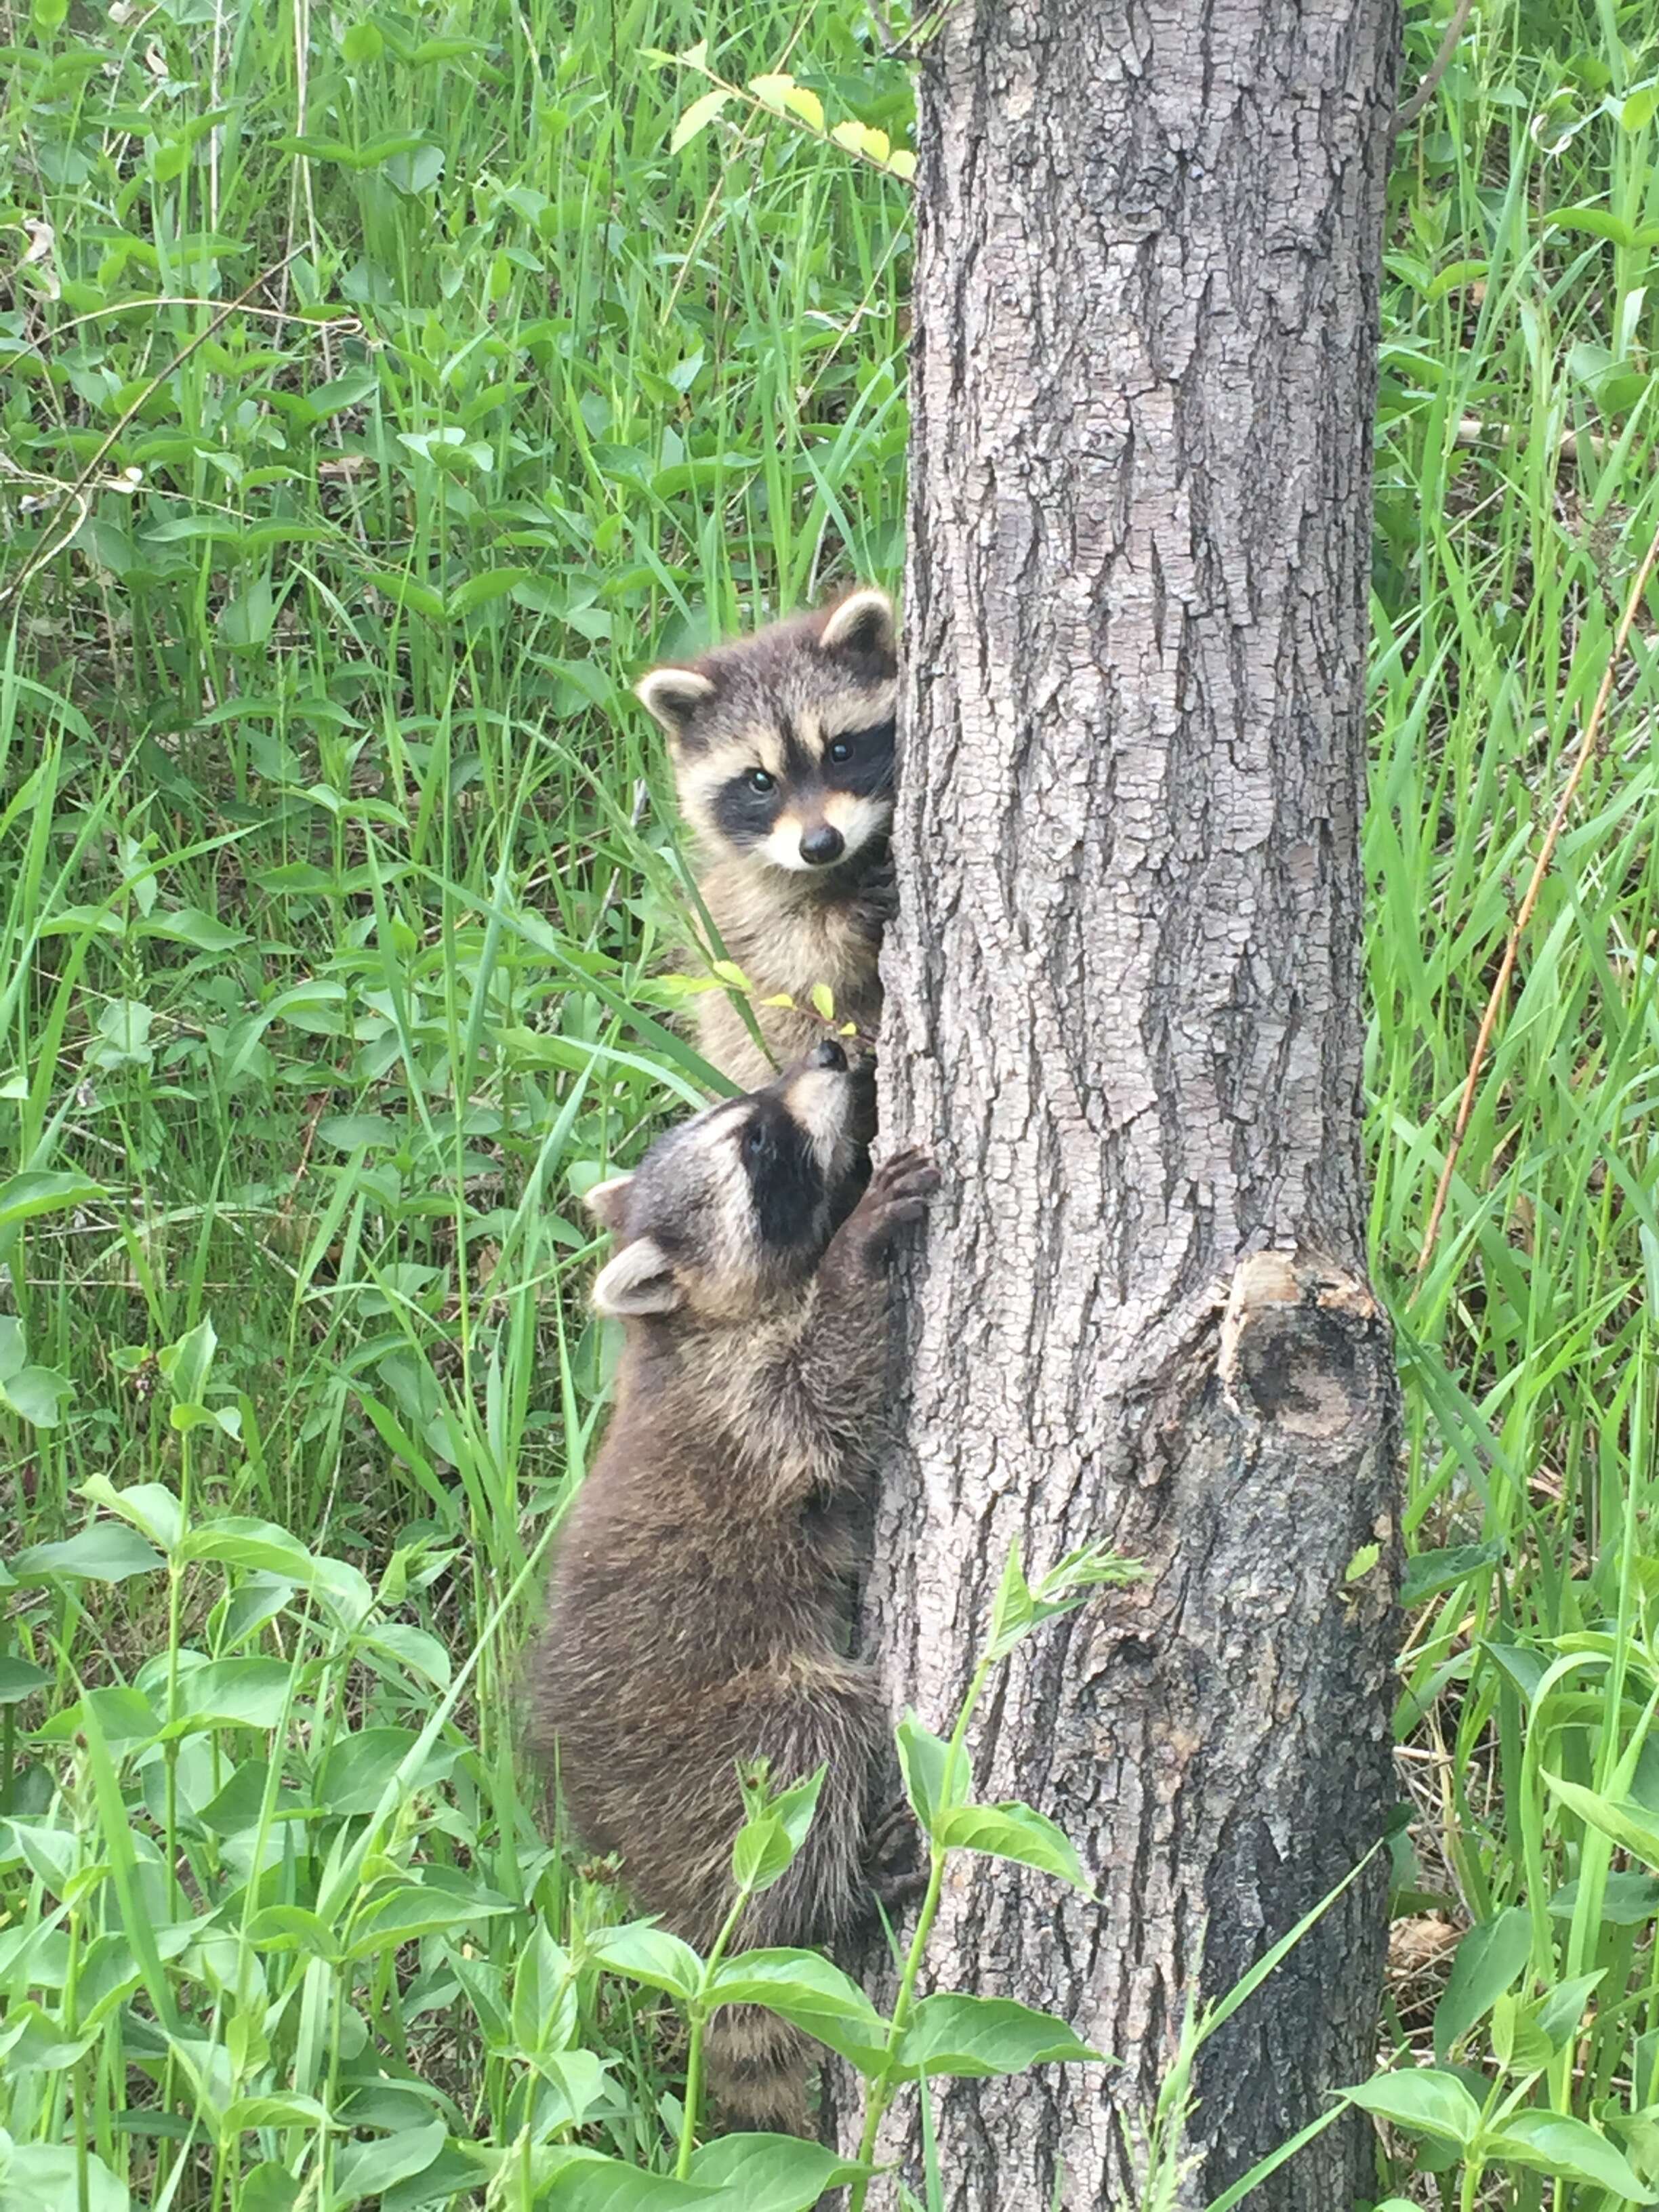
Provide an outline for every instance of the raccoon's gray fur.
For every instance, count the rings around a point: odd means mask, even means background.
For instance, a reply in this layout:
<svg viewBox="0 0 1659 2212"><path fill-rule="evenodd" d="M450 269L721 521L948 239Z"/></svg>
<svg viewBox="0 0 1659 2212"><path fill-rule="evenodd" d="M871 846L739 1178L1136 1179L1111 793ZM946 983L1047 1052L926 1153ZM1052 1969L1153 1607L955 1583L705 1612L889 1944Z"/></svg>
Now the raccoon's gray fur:
<svg viewBox="0 0 1659 2212"><path fill-rule="evenodd" d="M878 1278L897 1224L919 1218L939 1177L919 1152L904 1152L870 1174L859 1130L869 1076L828 1040L766 1089L713 1107L659 1139L635 1174L601 1186L589 1201L619 1246L594 1285L595 1306L627 1324L612 1413L602 1447L561 1530L544 1631L532 1662L532 1734L544 1755L553 1754L570 1819L590 1849L617 1855L637 1905L705 1950L731 1909L731 1846L742 1815L736 1765L764 1757L780 1785L829 1765L809 1838L784 1877L753 1900L737 1934L741 1946L827 1945L865 1910L879 1855L869 1802L887 1721L871 1673L847 1656L852 1518L872 1468L884 1392L886 1326ZM710 2088L728 2124L804 2132L810 2045L794 2029L754 2008L717 2013L708 2042Z"/></svg>
<svg viewBox="0 0 1659 2212"><path fill-rule="evenodd" d="M775 1060L792 1060L825 1032L810 997L816 985L829 986L836 1025L851 1022L866 1041L874 1036L881 1012L878 952L893 895L888 837L891 820L897 668L893 607L881 590L862 586L825 610L777 623L716 647L690 665L659 666L640 680L636 693L668 734L682 814L700 852L699 890L726 952L755 987L750 1010ZM764 1083L775 1071L725 992L710 992L699 1002L698 1042L705 1058L740 1085ZM795 1000L793 1010L758 1003L782 993Z"/></svg>

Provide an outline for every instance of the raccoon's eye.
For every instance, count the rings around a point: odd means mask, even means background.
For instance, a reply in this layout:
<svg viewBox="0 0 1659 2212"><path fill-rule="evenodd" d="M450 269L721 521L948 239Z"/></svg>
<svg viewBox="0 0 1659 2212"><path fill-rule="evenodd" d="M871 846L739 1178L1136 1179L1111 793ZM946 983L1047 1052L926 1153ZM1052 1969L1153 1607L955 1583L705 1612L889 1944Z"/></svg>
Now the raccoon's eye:
<svg viewBox="0 0 1659 2212"><path fill-rule="evenodd" d="M758 794L763 795L770 793L775 787L775 779L771 774L763 769L756 768L748 772L745 779L750 789Z"/></svg>
<svg viewBox="0 0 1659 2212"><path fill-rule="evenodd" d="M829 748L829 757L833 763L843 764L852 757L854 749L850 741L844 738L833 741Z"/></svg>
<svg viewBox="0 0 1659 2212"><path fill-rule="evenodd" d="M742 1148L745 1158L753 1162L764 1157L770 1146L769 1133L763 1123L750 1122L744 1130L742 1139Z"/></svg>

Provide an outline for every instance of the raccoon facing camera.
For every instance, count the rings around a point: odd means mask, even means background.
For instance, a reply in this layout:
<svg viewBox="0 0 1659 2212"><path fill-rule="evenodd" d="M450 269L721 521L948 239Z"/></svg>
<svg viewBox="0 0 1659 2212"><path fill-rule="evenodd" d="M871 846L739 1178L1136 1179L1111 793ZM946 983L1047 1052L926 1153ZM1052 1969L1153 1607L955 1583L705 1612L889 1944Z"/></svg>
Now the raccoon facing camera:
<svg viewBox="0 0 1659 2212"><path fill-rule="evenodd" d="M726 953L755 986L750 1010L768 1051L757 1048L740 1011L724 993L710 992L699 1002L698 1042L705 1058L738 1084L760 1084L825 1032L811 996L827 985L836 1026L850 1024L863 1040L872 1039L880 1018L879 950L893 896L889 839L893 803L897 664L893 606L883 591L861 586L827 610L781 622L716 647L691 664L657 667L639 681L636 694L667 733L682 815L699 848L698 890ZM793 1006L762 1004L782 994Z"/></svg>
<svg viewBox="0 0 1659 2212"><path fill-rule="evenodd" d="M588 1202L617 1245L593 1285L595 1307L626 1324L613 1411L603 1444L562 1525L531 1679L532 1745L556 1769L569 1818L588 1849L617 1855L636 1905L706 1951L732 1907L731 1844L743 1814L736 1768L762 1758L780 1785L827 1770L808 1839L784 1876L748 1904L736 1937L742 1946L828 1946L872 1909L872 1893L893 1895L892 1831L872 1802L888 1722L873 1674L848 1656L854 1523L876 1466L887 1363L884 1263L901 1225L920 1219L939 1177L920 1152L905 1152L871 1170L864 1137L869 1079L827 1039L765 1088L718 1104L665 1134L635 1172L597 1188ZM811 2045L790 2025L755 2008L718 2012L708 2029L708 2085L728 2124L805 2133Z"/></svg>

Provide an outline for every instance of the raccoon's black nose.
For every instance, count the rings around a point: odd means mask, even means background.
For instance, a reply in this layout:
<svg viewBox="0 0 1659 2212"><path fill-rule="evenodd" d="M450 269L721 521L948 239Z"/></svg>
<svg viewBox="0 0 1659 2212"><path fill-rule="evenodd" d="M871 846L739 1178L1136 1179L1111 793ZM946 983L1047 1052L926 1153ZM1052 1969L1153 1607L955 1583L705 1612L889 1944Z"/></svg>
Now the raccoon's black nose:
<svg viewBox="0 0 1659 2212"><path fill-rule="evenodd" d="M845 841L842 832L825 823L802 835L799 848L802 859L814 866L829 865L838 860L845 850Z"/></svg>
<svg viewBox="0 0 1659 2212"><path fill-rule="evenodd" d="M806 1064L811 1068L845 1073L848 1066L845 1049L835 1040L827 1038L818 1043L808 1056Z"/></svg>

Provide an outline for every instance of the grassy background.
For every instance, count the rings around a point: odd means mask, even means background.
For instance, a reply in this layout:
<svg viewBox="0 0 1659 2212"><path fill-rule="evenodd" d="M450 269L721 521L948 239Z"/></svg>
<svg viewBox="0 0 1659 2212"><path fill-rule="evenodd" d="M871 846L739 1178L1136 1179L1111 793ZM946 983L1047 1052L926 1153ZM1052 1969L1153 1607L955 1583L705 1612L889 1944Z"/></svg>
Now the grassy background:
<svg viewBox="0 0 1659 2212"><path fill-rule="evenodd" d="M579 1974L571 2045L606 2063L579 2085L547 2053L532 1930L574 1934L611 1913L603 1876L541 1842L511 1758L510 1691L550 1517L583 1462L603 1377L579 1297L593 1249L574 1198L696 1090L650 974L680 884L656 757L624 683L652 655L901 562L908 195L902 179L740 99L680 151L670 134L704 81L657 58L703 40L726 79L788 69L824 109L908 139L910 88L854 0L568 0L428 9L38 3L0 8L0 1399L9 1612L0 1656L0 2203L283 2209L439 2203L488 2179L494 2203L532 2202L514 2147L557 2136L586 2098L599 2141L662 2170L674 2113L672 2056L622 1984ZM1463 2065L1473 2092L1592 2120L1659 2181L1659 1835L1654 1428L1659 1285L1653 593L1531 929L1429 1272L1413 1277L1447 1127L1503 941L1659 508L1650 364L1659 216L1655 31L1642 0L1504 0L1479 8L1439 99L1398 151L1389 241L1376 536L1369 1074L1375 1264L1397 1319L1408 1401L1413 1615L1398 1718L1410 1799L1384 2050ZM1390 2185L1424 2203L1595 2209L1626 2201L1596 2180L1393 2133ZM1449 8L1411 9L1407 78L1427 62Z"/></svg>

